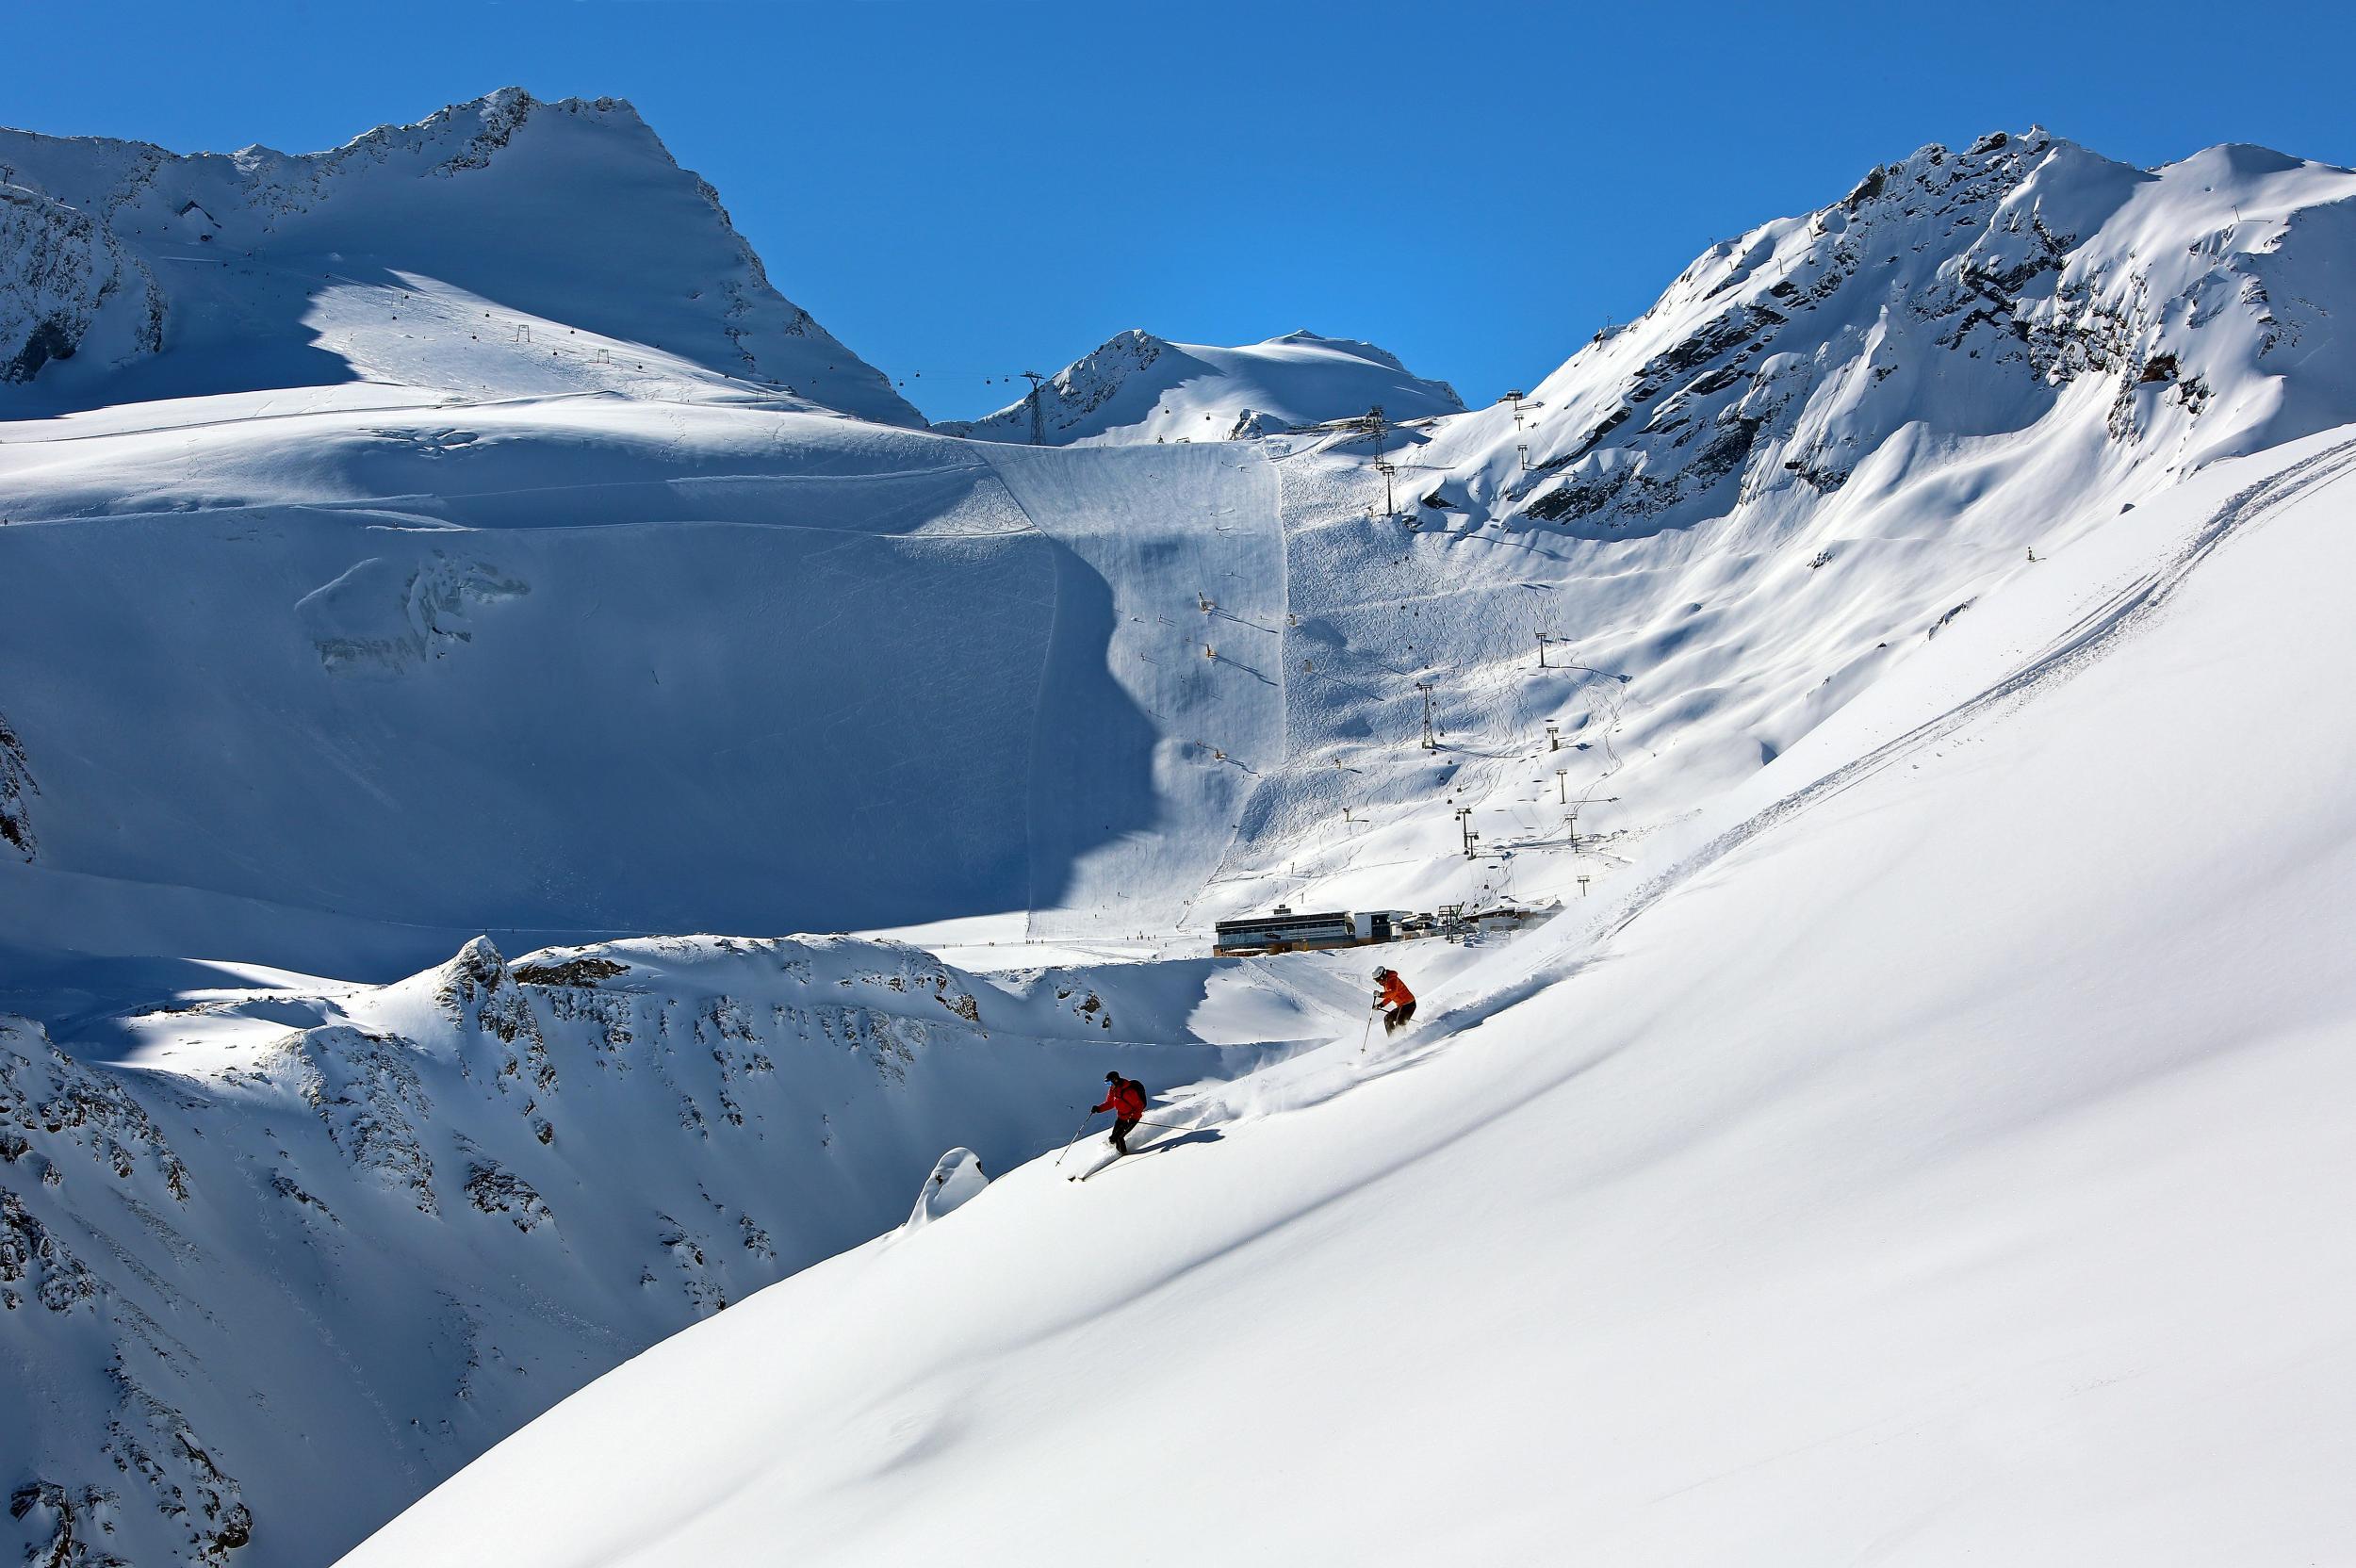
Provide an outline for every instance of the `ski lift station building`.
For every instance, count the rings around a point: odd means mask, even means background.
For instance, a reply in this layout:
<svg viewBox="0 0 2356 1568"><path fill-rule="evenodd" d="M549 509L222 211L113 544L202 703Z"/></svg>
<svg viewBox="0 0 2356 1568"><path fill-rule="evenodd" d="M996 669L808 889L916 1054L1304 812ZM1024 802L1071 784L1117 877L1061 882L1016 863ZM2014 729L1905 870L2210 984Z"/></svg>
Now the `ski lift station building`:
<svg viewBox="0 0 2356 1568"><path fill-rule="evenodd" d="M1296 913L1282 904L1268 916L1217 922L1213 948L1214 956L1250 955L1353 946L1392 941L1398 934L1395 922L1404 917L1401 911Z"/></svg>

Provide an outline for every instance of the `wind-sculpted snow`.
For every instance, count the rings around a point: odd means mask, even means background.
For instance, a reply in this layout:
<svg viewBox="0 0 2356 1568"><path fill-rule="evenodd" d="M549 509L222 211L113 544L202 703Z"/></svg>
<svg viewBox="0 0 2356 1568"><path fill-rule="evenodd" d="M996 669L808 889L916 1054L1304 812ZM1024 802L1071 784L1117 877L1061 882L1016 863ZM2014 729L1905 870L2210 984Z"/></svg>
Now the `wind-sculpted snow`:
<svg viewBox="0 0 2356 1568"><path fill-rule="evenodd" d="M32 412L214 392L372 381L471 394L541 390L552 377L619 388L779 389L819 406L903 426L923 422L884 379L778 292L707 184L679 167L629 104L615 99L541 101L513 88L441 110L417 125L381 126L331 152L293 156L255 146L234 154L176 155L147 144L0 130L0 400ZM417 348L438 337L440 351L420 360Z"/></svg>
<svg viewBox="0 0 2356 1568"><path fill-rule="evenodd" d="M539 953L512 965L480 938L437 969L388 988L221 988L112 1025L132 1044L121 1065L90 1066L24 1021L0 1019L0 1388L13 1417L9 1480L20 1504L0 1535L38 1561L229 1561L319 1564L497 1437L637 1348L901 1220L912 1192L944 1215L980 1187L980 1158L1004 1167L1059 1141L1108 1060L1160 1084L1230 1071L1252 1054L1185 1043L1183 990L1114 1020L1095 983L1069 972L993 986L908 947L839 939L664 939Z"/></svg>

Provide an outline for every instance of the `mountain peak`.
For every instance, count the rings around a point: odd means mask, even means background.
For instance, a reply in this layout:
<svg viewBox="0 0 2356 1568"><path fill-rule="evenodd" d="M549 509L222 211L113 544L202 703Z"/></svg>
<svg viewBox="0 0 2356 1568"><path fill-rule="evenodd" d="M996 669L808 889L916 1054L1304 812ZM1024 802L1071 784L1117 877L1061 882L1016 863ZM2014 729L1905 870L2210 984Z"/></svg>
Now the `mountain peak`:
<svg viewBox="0 0 2356 1568"><path fill-rule="evenodd" d="M51 408L355 381L397 383L448 396L590 390L670 397L779 395L888 424L922 423L888 382L777 290L709 184L680 166L630 103L613 97L545 99L508 86L408 123L379 125L325 153L177 154L144 144L0 131L0 179L45 199L0 213L0 368L32 388L17 399Z"/></svg>
<svg viewBox="0 0 2356 1568"><path fill-rule="evenodd" d="M1062 369L1029 396L978 420L944 422L933 428L944 433L1021 444L1036 437L1049 445L1219 440L1249 437L1364 414L1378 405L1395 419L1460 413L1464 405L1448 384L1414 377L1397 357L1370 343L1298 330L1240 348L1178 343L1133 327Z"/></svg>
<svg viewBox="0 0 2356 1568"><path fill-rule="evenodd" d="M1537 421L1488 428L1476 497L1494 486L1541 522L1615 535L1683 527L1747 506L1754 514L1802 517L1861 472L1890 485L1906 463L1936 464L1944 443L2021 434L2053 415L2072 385L2103 384L2102 433L2114 447L2169 451L2181 466L2283 441L2349 417L2356 391L2318 349L2331 333L2333 239L2356 196L2350 173L2251 147L2221 146L2148 172L2038 130L1984 135L1959 154L1935 142L1872 171L1841 200L1808 214L1772 220L1703 253L1638 321L1597 338L1536 389ZM2280 348L2303 341L2308 369L2292 384Z"/></svg>

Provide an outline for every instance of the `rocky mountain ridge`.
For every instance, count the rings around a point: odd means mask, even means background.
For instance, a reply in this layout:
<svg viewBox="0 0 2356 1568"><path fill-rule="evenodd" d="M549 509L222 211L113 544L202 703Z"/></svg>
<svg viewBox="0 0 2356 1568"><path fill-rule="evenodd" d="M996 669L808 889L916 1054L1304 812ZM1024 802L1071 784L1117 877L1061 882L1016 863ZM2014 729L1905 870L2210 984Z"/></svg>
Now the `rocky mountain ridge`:
<svg viewBox="0 0 2356 1568"><path fill-rule="evenodd" d="M1676 527L1741 510L1753 519L1793 521L1876 462L1886 470L1942 448L2068 425L2085 436L2071 461L2115 473L2152 462L2168 473L2294 438L2356 415L2356 381L2332 351L2345 293L2338 260L2356 233L2356 173L2247 147L2217 147L2156 171L2141 171L2037 131L1990 134L1959 153L1934 144L1873 172L1838 204L1763 225L1700 255L1644 317L1597 337L1530 394L1510 441L1497 410L1435 446L1424 463L1458 470L1465 493L1507 514L1603 538Z"/></svg>

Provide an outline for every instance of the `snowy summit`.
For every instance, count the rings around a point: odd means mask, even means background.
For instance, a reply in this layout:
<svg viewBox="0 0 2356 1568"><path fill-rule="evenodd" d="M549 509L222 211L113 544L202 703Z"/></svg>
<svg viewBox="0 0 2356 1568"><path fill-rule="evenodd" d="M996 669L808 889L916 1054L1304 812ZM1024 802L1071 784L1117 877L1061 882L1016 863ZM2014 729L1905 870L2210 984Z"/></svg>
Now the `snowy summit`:
<svg viewBox="0 0 2356 1568"><path fill-rule="evenodd" d="M351 383L398 384L472 397L597 390L660 397L670 385L786 392L815 405L897 425L923 423L885 381L775 288L708 184L681 168L628 102L607 98L544 102L511 87L406 125L379 127L331 152L291 155L262 148L183 156L145 143L0 130L0 416L159 398Z"/></svg>
<svg viewBox="0 0 2356 1568"><path fill-rule="evenodd" d="M1413 376L1396 357L1371 344L1299 331L1236 349L1176 343L1132 329L1042 381L1035 393L978 420L940 422L938 432L987 440L1055 445L1242 439L1364 416L1376 407L1394 421L1461 413L1464 405L1450 385Z"/></svg>

